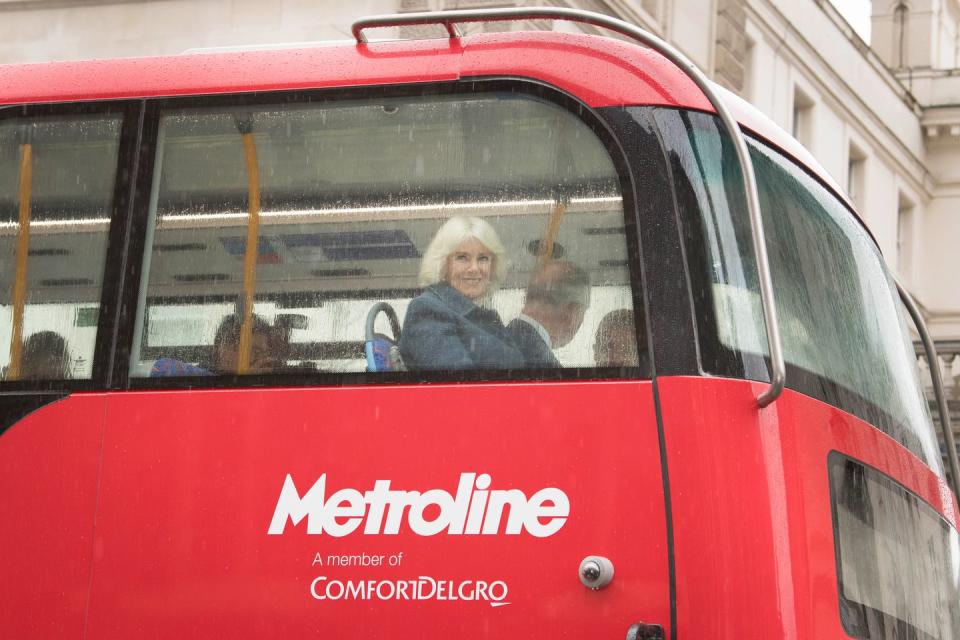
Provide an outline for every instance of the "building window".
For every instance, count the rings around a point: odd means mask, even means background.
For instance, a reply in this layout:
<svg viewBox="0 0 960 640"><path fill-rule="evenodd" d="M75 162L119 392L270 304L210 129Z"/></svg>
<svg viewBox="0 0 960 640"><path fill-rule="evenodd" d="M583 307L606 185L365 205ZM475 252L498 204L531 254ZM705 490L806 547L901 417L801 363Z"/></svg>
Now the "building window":
<svg viewBox="0 0 960 640"><path fill-rule="evenodd" d="M848 158L847 191L849 197L859 211L864 211L864 201L867 157L865 153L852 142L849 147Z"/></svg>
<svg viewBox="0 0 960 640"><path fill-rule="evenodd" d="M899 2L894 8L894 45L896 48L896 57L897 63L896 68L900 69L908 67L906 57L908 31L909 11L909 6L904 2Z"/></svg>
<svg viewBox="0 0 960 640"><path fill-rule="evenodd" d="M792 120L791 133L798 141L809 149L811 147L813 123L813 114L815 103L810 97L799 88L795 88L792 115Z"/></svg>
<svg viewBox="0 0 960 640"><path fill-rule="evenodd" d="M755 100L754 90L755 82L754 78L755 68L756 43L747 37L743 61L743 79L741 89L741 96L751 102Z"/></svg>
<svg viewBox="0 0 960 640"><path fill-rule="evenodd" d="M914 223L915 218L914 213L915 205L901 192L898 201L897 228L897 271L904 280L908 280L912 277L913 265Z"/></svg>

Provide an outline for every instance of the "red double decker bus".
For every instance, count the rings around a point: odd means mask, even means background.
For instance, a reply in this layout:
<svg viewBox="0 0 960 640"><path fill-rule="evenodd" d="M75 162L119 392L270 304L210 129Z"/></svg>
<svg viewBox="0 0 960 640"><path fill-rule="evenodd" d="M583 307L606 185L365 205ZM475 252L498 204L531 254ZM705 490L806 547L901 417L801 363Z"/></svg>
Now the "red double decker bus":
<svg viewBox="0 0 960 640"><path fill-rule="evenodd" d="M918 378L899 292L871 236L842 192L803 148L749 105L714 86L672 49L631 26L606 17L561 8L412 14L359 21L352 44L136 59L0 66L0 291L0 488L0 635L5 638L224 637L404 637L789 638L960 638L960 553L956 505ZM458 22L533 18L582 22L612 29L641 43L559 32L459 34ZM449 39L367 43L367 29L431 23L447 27Z"/></svg>

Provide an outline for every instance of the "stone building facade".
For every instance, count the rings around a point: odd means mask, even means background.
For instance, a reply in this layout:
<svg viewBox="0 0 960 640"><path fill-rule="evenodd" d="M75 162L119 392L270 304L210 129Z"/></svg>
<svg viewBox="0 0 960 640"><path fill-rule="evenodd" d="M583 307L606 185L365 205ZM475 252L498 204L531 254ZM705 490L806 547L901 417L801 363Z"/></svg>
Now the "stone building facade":
<svg viewBox="0 0 960 640"><path fill-rule="evenodd" d="M960 26L960 0L873 0L871 44L864 43L828 0L557 0L548 4L572 6L611 14L644 27L675 44L720 83L745 97L806 145L849 194L874 233L890 265L919 302L941 350L941 364L956 411L960 404L960 279L956 275L955 243L960 237ZM0 0L0 63L82 58L171 54L194 48L349 39L352 20L367 14L548 3L544 0L505 2L494 0L358 0L352 3L307 0ZM383 35L418 36L431 33L427 26ZM504 25L473 26L469 29L504 29Z"/></svg>

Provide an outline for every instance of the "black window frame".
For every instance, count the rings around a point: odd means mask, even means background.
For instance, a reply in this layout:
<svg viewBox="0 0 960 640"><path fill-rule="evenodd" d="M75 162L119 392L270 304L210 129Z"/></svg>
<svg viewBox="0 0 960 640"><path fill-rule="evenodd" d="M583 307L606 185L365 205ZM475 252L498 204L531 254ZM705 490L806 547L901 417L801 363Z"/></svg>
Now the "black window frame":
<svg viewBox="0 0 960 640"><path fill-rule="evenodd" d="M644 344L651 350L649 331L641 333L637 313L647 314L642 275L642 258L638 228L635 181L626 152L616 134L602 115L572 95L544 82L524 77L498 76L466 78L454 81L254 92L145 99L130 238L119 305L120 314L110 379L112 389L132 390L209 388L306 387L364 385L491 383L537 381L651 379L654 373L652 363L648 372L636 367L586 367L543 369L380 372L332 372L170 377L155 378L129 376L129 366L141 279L157 141L161 116L168 111L203 108L254 107L287 103L300 105L347 100L505 92L520 93L553 103L580 119L604 145L617 173L623 204L625 234L633 309L635 314L635 338L640 349Z"/></svg>

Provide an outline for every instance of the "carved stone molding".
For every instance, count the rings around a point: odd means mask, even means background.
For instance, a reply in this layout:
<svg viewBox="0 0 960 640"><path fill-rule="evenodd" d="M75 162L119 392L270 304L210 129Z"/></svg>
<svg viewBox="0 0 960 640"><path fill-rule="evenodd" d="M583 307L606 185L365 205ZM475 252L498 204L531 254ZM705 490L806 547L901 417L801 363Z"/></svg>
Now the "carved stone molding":
<svg viewBox="0 0 960 640"><path fill-rule="evenodd" d="M745 0L718 0L716 30L714 79L720 84L736 92L742 92L745 85L745 71L744 62L747 52Z"/></svg>

